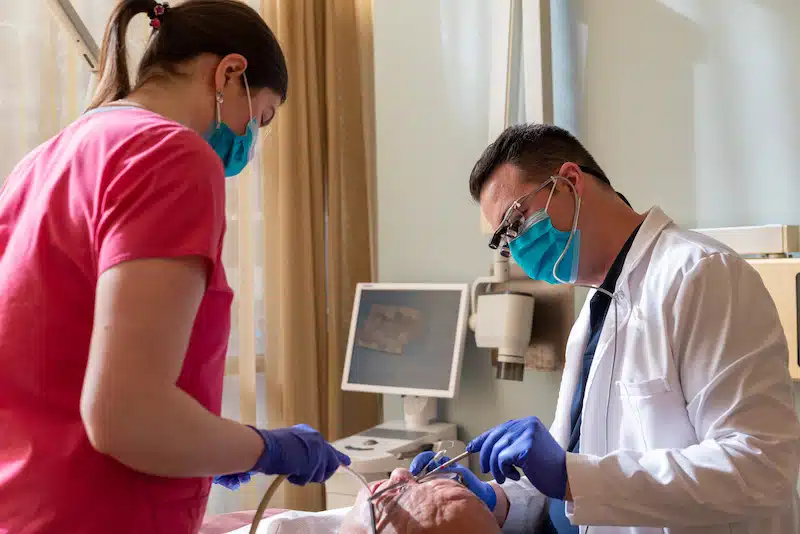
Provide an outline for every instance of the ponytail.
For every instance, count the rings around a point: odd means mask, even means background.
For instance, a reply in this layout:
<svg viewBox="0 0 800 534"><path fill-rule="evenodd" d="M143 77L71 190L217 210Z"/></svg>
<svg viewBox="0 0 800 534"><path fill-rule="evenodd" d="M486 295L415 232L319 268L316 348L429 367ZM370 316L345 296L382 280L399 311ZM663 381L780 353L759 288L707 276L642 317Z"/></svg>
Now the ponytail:
<svg viewBox="0 0 800 534"><path fill-rule="evenodd" d="M151 12L156 4L155 0L121 0L113 11L104 35L100 59L99 82L89 109L95 108L116 100L126 97L132 90L128 66L126 35L130 21L138 14Z"/></svg>
<svg viewBox="0 0 800 534"><path fill-rule="evenodd" d="M274 34L256 11L240 0L186 0L157 14L157 6L167 7L167 3L160 3L155 0L120 0L112 14L104 35L100 61L99 82L89 110L128 96L133 89L155 76L179 74L179 65L205 53L222 57L234 53L243 55L248 60L247 79L252 89L270 88L285 101L287 95L288 77L285 57ZM158 25L151 24L153 30L137 71L135 86L131 83L128 65L126 35L130 21L138 14L148 14L151 19L158 17Z"/></svg>

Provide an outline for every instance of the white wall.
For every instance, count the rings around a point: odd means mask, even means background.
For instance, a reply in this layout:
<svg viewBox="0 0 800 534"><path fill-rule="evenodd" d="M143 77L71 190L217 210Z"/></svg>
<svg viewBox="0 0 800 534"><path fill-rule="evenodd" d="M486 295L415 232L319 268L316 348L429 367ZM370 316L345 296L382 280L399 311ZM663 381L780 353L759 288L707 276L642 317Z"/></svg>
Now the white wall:
<svg viewBox="0 0 800 534"><path fill-rule="evenodd" d="M657 203L686 227L800 222L800 1L785 0L552 0L556 122L580 136L617 186L640 211ZM377 0L375 7L375 44L378 160L378 268L381 281L466 281L485 273L490 259L484 238L479 232L479 215L467 192L468 172L487 143L488 55L488 0ZM465 438L508 418L532 413L551 420L559 374L527 373L523 384L494 381L487 354L473 347L466 355L461 397L444 412L462 426ZM399 402L387 398L387 416L399 417Z"/></svg>
<svg viewBox="0 0 800 534"><path fill-rule="evenodd" d="M573 2L574 30L588 35L580 126L580 134L616 184L639 209L658 203L683 224L705 226L781 223L800 224L800 100L797 95L800 84L800 1L787 0L581 0Z"/></svg>
<svg viewBox="0 0 800 534"><path fill-rule="evenodd" d="M468 173L488 142L489 52L489 2L485 0L378 0L375 4L375 51L377 130L378 198L378 268L380 281L403 282L466 282L487 273L491 257L486 236L480 234L479 210L468 194ZM560 373L528 373L525 383L496 382L488 353L476 348L471 338L465 357L460 396L456 402L444 403L444 415L461 426L462 438L472 436L508 418L540 413L544 420L551 421ZM387 418L402 418L400 399L390 395L385 402Z"/></svg>

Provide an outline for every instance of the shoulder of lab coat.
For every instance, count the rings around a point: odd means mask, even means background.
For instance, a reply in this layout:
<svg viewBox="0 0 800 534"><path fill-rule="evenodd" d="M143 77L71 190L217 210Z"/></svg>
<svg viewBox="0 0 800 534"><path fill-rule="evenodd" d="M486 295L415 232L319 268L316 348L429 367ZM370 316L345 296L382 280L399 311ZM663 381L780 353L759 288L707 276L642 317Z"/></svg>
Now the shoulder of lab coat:
<svg viewBox="0 0 800 534"><path fill-rule="evenodd" d="M507 517L502 529L504 534L528 534L537 531L540 527L547 502L547 497L542 494L523 476L518 482L508 479L501 485L509 501L509 509Z"/></svg>
<svg viewBox="0 0 800 534"><path fill-rule="evenodd" d="M800 422L795 411L791 380L787 370L788 347L774 304L757 272L733 251L705 236L680 229L658 211L653 216L663 221L656 231L637 239L629 255L634 255L626 277L617 289L634 301L658 302L659 321L644 316L664 328L664 339L676 365L688 415L696 434L697 444L682 449L614 450L605 455L568 454L567 467L574 502L567 503L567 515L574 524L643 525L658 523L660 527L684 527L732 523L773 515L794 505L800 457ZM650 291L646 296L630 295L636 291Z"/></svg>

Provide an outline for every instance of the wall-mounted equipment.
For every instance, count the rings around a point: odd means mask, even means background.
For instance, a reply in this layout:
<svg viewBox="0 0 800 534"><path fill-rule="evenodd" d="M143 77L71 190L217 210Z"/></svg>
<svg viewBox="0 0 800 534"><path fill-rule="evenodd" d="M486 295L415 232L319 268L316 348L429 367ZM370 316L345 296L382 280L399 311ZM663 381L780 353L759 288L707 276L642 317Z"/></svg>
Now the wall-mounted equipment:
<svg viewBox="0 0 800 534"><path fill-rule="evenodd" d="M476 346L490 349L496 365L496 379L523 381L525 368L541 371L554 371L562 368L567 339L575 317L575 292L572 286L560 284L554 285L529 279L517 264L496 250L490 276L477 278L472 284L470 327L475 333Z"/></svg>
<svg viewBox="0 0 800 534"><path fill-rule="evenodd" d="M530 344L534 307L534 298L531 294L520 292L505 291L501 293L484 294L478 297L478 308L481 312L476 314L474 326L476 345L482 347L496 348L498 352L496 378L519 381L523 380L526 353Z"/></svg>

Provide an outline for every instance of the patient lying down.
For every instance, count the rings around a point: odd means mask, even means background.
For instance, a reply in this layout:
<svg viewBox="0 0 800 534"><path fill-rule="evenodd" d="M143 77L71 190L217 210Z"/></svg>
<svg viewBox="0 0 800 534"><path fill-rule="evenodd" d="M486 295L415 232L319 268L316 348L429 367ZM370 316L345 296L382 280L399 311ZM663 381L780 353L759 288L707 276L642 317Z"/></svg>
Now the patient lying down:
<svg viewBox="0 0 800 534"><path fill-rule="evenodd" d="M378 534L499 534L500 530L492 513L474 494L455 480L442 478L416 483L406 469L397 469L391 475L390 479L371 483L371 494L399 481L408 481L404 489L390 491L377 498L374 503L376 525ZM355 505L351 508L313 512L288 511L265 519L258 525L257 534L372 534L367 490L360 491ZM228 533L232 534L248 534L251 527L243 527Z"/></svg>
<svg viewBox="0 0 800 534"><path fill-rule="evenodd" d="M417 483L406 469L395 469L390 479L371 484L371 492L375 493L391 484L401 481L409 482L402 490L392 490L374 500L375 519L378 534L463 534L469 532L492 534L501 532L492 513L472 492L455 480L448 478L438 478ZM345 517L339 534L371 534L371 525L368 496L365 488L359 495L356 503Z"/></svg>

